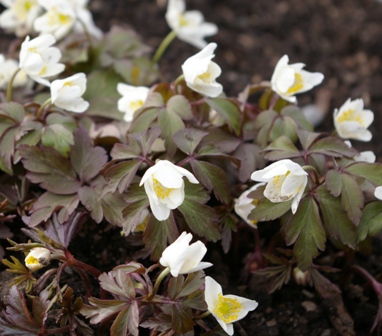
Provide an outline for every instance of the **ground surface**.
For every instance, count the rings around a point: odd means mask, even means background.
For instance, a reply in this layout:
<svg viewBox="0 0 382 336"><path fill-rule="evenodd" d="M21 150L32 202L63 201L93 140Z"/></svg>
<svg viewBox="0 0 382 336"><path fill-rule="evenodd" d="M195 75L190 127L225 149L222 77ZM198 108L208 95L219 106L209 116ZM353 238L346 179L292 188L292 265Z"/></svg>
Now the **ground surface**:
<svg viewBox="0 0 382 336"><path fill-rule="evenodd" d="M349 98L364 98L366 107L375 112L375 121L371 128L375 138L369 143L352 143L359 150L374 150L380 162L382 158L382 143L379 131L382 127L382 3L372 0L265 0L188 0L188 9L197 9L203 12L207 20L218 25L219 33L210 39L218 44L215 61L221 66L223 72L220 80L228 95L236 95L248 84L270 79L275 64L282 55L288 54L292 63L301 62L306 64L308 70L321 72L326 76L323 85L311 92L300 96L298 104L303 105L317 103L328 115L319 129L329 132L333 130L331 115L334 108L339 107ZM230 293L241 294L260 301L259 308L236 326L236 335L308 335L315 336L352 335L352 330L336 331L330 318L340 313L334 305L330 306L319 297L311 287L303 288L292 283L273 295L266 294L264 282L254 277L246 283L240 283L237 271L242 265L243 257L253 249L252 235L243 228L246 240L240 242L242 250L234 250L225 256L219 251L213 252L209 259L215 264L213 276L222 283L230 283ZM144 41L155 49L169 30L164 19L165 0L93 0L90 5L97 25L106 31L114 24L129 25L141 35ZM354 286L343 290L345 305L355 324L353 334L368 335L377 309L377 302L368 291L365 296L361 287ZM180 41L175 41L161 62L163 80L174 80L180 73L181 63L198 50ZM372 257L364 257L361 261L376 274L382 272L379 248ZM103 237L90 252L87 244L85 254L100 256L111 240ZM105 272L115 265L104 264ZM2 47L7 39L3 35L0 40ZM125 253L125 247L121 247L121 254ZM79 251L78 260L82 257Z"/></svg>

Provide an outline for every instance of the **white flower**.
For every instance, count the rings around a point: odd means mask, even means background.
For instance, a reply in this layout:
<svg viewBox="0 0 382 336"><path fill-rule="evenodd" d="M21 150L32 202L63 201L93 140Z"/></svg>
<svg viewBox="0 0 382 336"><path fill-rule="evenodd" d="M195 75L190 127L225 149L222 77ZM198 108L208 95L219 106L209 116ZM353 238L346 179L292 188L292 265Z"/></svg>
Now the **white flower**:
<svg viewBox="0 0 382 336"><path fill-rule="evenodd" d="M176 277L180 274L187 274L199 271L200 270L212 266L212 264L208 262L200 262L208 250L200 240L190 245L189 244L193 236L189 233L183 232L176 241L175 241L164 250L161 257L159 261L162 266L171 268L169 269L173 277Z"/></svg>
<svg viewBox="0 0 382 336"><path fill-rule="evenodd" d="M374 153L371 151L362 151L364 152L360 152L359 155L358 155L352 158L356 161L363 162L373 163L376 161L376 157ZM347 140L343 142L350 147L352 147L352 145L350 141Z"/></svg>
<svg viewBox="0 0 382 336"><path fill-rule="evenodd" d="M248 195L250 194L254 191L258 189L260 187L265 185L265 183L258 183L242 193L239 198L235 200L235 204L234 207L236 214L237 214L248 224L253 228L257 228L257 221L248 219L249 214L251 213L254 208L255 210L258 200L259 199L249 198Z"/></svg>
<svg viewBox="0 0 382 336"><path fill-rule="evenodd" d="M143 106L149 92L149 88L141 86L137 87L122 83L118 83L117 90L123 97L118 100L118 110L124 113L124 120L128 122L132 121L134 116L134 112Z"/></svg>
<svg viewBox="0 0 382 336"><path fill-rule="evenodd" d="M63 0L39 0L40 5L47 11L45 14L37 18L34 23L34 29L42 34L52 34L58 40L67 35L72 28L74 24L76 19L76 15L70 2Z"/></svg>
<svg viewBox="0 0 382 336"><path fill-rule="evenodd" d="M267 182L267 185L264 191L264 196L274 203L285 202L293 199L291 207L292 213L295 214L299 203L307 183L307 172L303 170L300 165L288 159L284 159L274 163L263 169L252 173L251 178L253 180L261 182Z"/></svg>
<svg viewBox="0 0 382 336"><path fill-rule="evenodd" d="M183 72L187 86L193 90L209 97L218 97L223 91L222 85L216 82L216 78L220 76L221 70L219 66L210 60L216 55L212 54L217 46L216 43L209 43L203 50L186 60L182 66Z"/></svg>
<svg viewBox="0 0 382 336"><path fill-rule="evenodd" d="M382 186L379 186L375 188L374 195L377 199L382 200Z"/></svg>
<svg viewBox="0 0 382 336"><path fill-rule="evenodd" d="M35 271L41 269L41 268L46 266L50 263L51 255L50 251L48 249L41 247L36 247L38 248L33 248L26 257L25 259L25 263L26 267L33 271Z"/></svg>
<svg viewBox="0 0 382 336"><path fill-rule="evenodd" d="M340 137L344 139L353 139L363 141L370 141L372 137L372 133L367 129L373 121L374 115L372 111L363 109L364 103L362 99L358 99L351 101L350 97L339 109L335 109L333 117L334 117L334 124L337 132Z"/></svg>
<svg viewBox="0 0 382 336"><path fill-rule="evenodd" d="M192 173L183 168L177 166L166 160L158 160L156 164L148 169L143 176L140 183L140 187L143 184L150 203L150 207L157 220L162 221L167 219L170 214L170 210L175 209L183 203L185 195L184 192L184 182L183 177L185 176L190 182L195 184L199 183Z"/></svg>
<svg viewBox="0 0 382 336"><path fill-rule="evenodd" d="M301 69L306 65L302 63L288 64L289 60L288 56L284 55L278 62L276 66L273 74L271 80L272 90L278 94L284 99L290 102L295 103L298 99L293 95L307 91L311 89L315 86L320 84L324 78L323 74L319 73L311 73Z"/></svg>
<svg viewBox="0 0 382 336"><path fill-rule="evenodd" d="M27 34L32 32L33 24L40 12L41 8L38 4L38 0L1 0L0 3L4 5L7 9L2 12L0 16L0 27L13 32L19 37L23 37Z"/></svg>
<svg viewBox="0 0 382 336"><path fill-rule="evenodd" d="M53 81L51 85L51 102L56 106L72 112L82 113L89 107L89 103L82 98L82 96L86 89L86 83L87 79L84 73L79 73L65 79Z"/></svg>
<svg viewBox="0 0 382 336"><path fill-rule="evenodd" d="M249 311L253 311L257 308L258 304L256 301L233 295L222 295L222 287L212 278L206 275L205 280L205 299L208 309L216 319L225 332L229 335L234 335L233 323L245 317Z"/></svg>
<svg viewBox="0 0 382 336"><path fill-rule="evenodd" d="M99 39L102 38L103 34L102 30L95 26L92 15L87 7L88 0L66 0L70 2L73 8L76 15L76 21L74 25L74 31L83 32L85 31L91 35Z"/></svg>
<svg viewBox="0 0 382 336"><path fill-rule="evenodd" d="M61 57L61 53L59 49L55 47L51 47L56 41L52 35L49 34L43 35L30 40L28 35L23 43L22 42L20 53L20 61L19 66L30 78L39 83L49 86L50 82L44 78L56 75L63 71L65 67L64 65L58 62Z"/></svg>
<svg viewBox="0 0 382 336"><path fill-rule="evenodd" d="M10 59L5 59L4 55L0 54L0 89L4 89L7 87L10 80L14 74L19 68L18 63L16 60ZM15 78L14 79L12 85L14 87L19 87L25 85L27 81L27 77L24 71L19 71Z"/></svg>
<svg viewBox="0 0 382 336"><path fill-rule="evenodd" d="M179 39L188 43L200 49L204 48L207 44L204 37L213 35L217 33L218 29L215 24L204 22L204 18L201 12L196 10L190 11L185 11L185 4L184 0L169 0L167 10L165 17L167 22L170 27L176 34Z"/></svg>

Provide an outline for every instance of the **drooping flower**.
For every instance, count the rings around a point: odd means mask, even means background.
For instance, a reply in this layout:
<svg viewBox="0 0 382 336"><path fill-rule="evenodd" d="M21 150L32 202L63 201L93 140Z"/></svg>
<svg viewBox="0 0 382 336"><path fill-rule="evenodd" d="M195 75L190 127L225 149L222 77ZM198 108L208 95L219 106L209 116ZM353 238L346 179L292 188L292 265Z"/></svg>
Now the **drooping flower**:
<svg viewBox="0 0 382 336"><path fill-rule="evenodd" d="M56 41L53 35L47 34L48 35L43 35L30 40L28 35L23 43L22 42L20 53L20 61L19 66L30 78L39 83L50 86L50 84L46 77L50 77L61 73L65 67L62 63L58 63L61 57L61 53L59 49L55 47L51 47Z"/></svg>
<svg viewBox="0 0 382 336"><path fill-rule="evenodd" d="M376 160L376 155L371 151L362 151L364 152L360 152L358 156L353 157L354 160L359 162L363 162L374 163ZM352 145L350 141L347 140L343 142L350 147L352 147Z"/></svg>
<svg viewBox="0 0 382 336"><path fill-rule="evenodd" d="M214 56L214 51L217 47L216 43L209 43L203 50L186 60L182 66L183 72L187 86L193 90L209 97L217 97L222 93L223 89L222 85L216 82L216 78L220 76L221 72L220 67L216 63L211 61Z"/></svg>
<svg viewBox="0 0 382 336"><path fill-rule="evenodd" d="M87 80L84 73L78 73L65 79L57 80L53 81L51 85L51 102L56 106L72 112L82 113L89 107L89 103L82 98L82 96L86 89L86 84Z"/></svg>
<svg viewBox="0 0 382 336"><path fill-rule="evenodd" d="M363 109L364 105L363 99L357 99L353 100L352 102L350 98L338 109L335 109L333 116L334 120L334 124L337 132L340 137L344 139L353 139L363 141L370 141L372 137L372 133L367 129L370 126L374 119L374 115L372 111Z"/></svg>
<svg viewBox="0 0 382 336"><path fill-rule="evenodd" d="M187 274L199 271L200 270L212 266L212 264L208 262L200 262L208 250L200 240L190 245L190 240L191 242L193 236L189 233L183 232L176 241L175 241L164 250L161 257L159 261L162 266L171 268L169 269L173 277L176 277L180 274Z"/></svg>
<svg viewBox="0 0 382 336"><path fill-rule="evenodd" d="M46 13L36 19L34 23L34 29L42 34L51 34L58 40L68 34L71 29L72 29L76 19L76 15L72 6L71 3L65 0L39 0L40 5L46 10Z"/></svg>
<svg viewBox="0 0 382 336"><path fill-rule="evenodd" d="M170 214L170 210L175 209L183 203L185 195L184 190L184 182L183 177L186 177L190 182L195 184L199 183L192 173L183 168L177 166L166 160L158 160L156 164L148 169L143 176L140 182L140 187L143 184L150 203L150 207L157 220L162 221L167 219Z"/></svg>
<svg viewBox="0 0 382 336"><path fill-rule="evenodd" d="M122 96L118 101L118 110L124 113L124 121L130 122L133 120L135 111L142 107L147 97L149 90L149 88L141 86L137 87L122 83L118 83L117 90Z"/></svg>
<svg viewBox="0 0 382 336"><path fill-rule="evenodd" d="M38 16L41 10L41 8L38 3L38 0L0 0L0 3L7 8L1 13L0 18L0 27L7 30L15 33L18 37L22 37L32 32L33 24L35 20Z"/></svg>
<svg viewBox="0 0 382 336"><path fill-rule="evenodd" d="M245 317L249 311L252 311L256 309L258 305L257 301L248 299L234 295L223 295L221 286L212 278L206 275L205 280L205 299L208 309L212 314L223 329L228 335L234 335L233 323Z"/></svg>
<svg viewBox="0 0 382 336"><path fill-rule="evenodd" d="M51 255L50 251L48 249L41 247L37 247L32 249L26 257L25 259L25 263L26 267L33 271L39 270L40 269L46 266L50 263Z"/></svg>
<svg viewBox="0 0 382 336"><path fill-rule="evenodd" d="M292 213L295 214L299 203L304 192L307 182L307 172L298 164L288 159L284 159L274 163L263 169L253 172L251 176L251 180L268 183L264 191L264 196L274 203L285 202L293 199L291 207Z"/></svg>
<svg viewBox="0 0 382 336"><path fill-rule="evenodd" d="M289 59L287 55L284 55L278 62L276 66L273 74L271 80L272 90L278 94L284 99L295 104L297 100L295 95L309 90L318 85L322 82L324 78L323 74L319 73L311 73L301 69L306 65L302 63L289 64Z"/></svg>
<svg viewBox="0 0 382 336"><path fill-rule="evenodd" d="M14 73L18 70L19 66L17 61L12 59L5 59L4 55L0 54L0 89L4 89L6 88ZM27 81L27 77L24 71L19 71L13 81L12 86L15 87L19 87L25 85Z"/></svg>
<svg viewBox="0 0 382 336"><path fill-rule="evenodd" d="M205 47L208 43L203 38L216 34L218 30L217 26L214 24L204 22L203 14L199 11L194 10L192 11L186 11L184 0L169 0L167 10L165 17L167 22L170 27L176 34L179 39L201 49Z"/></svg>
<svg viewBox="0 0 382 336"><path fill-rule="evenodd" d="M375 188L374 195L377 199L382 200L382 186L379 186Z"/></svg>
<svg viewBox="0 0 382 336"><path fill-rule="evenodd" d="M265 183L258 183L242 193L239 198L235 200L235 204L234 207L236 214L237 214L248 224L253 228L257 228L257 221L248 219L248 217L252 210L255 209L258 201L258 199L248 197L251 193L255 191L260 187L265 185Z"/></svg>

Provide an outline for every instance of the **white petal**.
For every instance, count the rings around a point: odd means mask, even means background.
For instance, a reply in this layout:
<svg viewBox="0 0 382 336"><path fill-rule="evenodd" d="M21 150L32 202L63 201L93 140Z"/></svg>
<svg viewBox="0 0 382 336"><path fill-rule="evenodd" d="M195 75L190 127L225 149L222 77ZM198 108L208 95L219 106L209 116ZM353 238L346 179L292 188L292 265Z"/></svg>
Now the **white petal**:
<svg viewBox="0 0 382 336"><path fill-rule="evenodd" d="M374 192L374 196L380 200L382 200L382 186L377 186L379 187L376 187Z"/></svg>

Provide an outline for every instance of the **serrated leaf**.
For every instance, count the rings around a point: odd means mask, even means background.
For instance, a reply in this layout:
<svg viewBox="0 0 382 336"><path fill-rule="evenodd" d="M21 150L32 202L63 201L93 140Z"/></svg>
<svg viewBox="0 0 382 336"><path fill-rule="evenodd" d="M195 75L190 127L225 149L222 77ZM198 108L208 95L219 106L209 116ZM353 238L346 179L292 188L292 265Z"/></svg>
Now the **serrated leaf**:
<svg viewBox="0 0 382 336"><path fill-rule="evenodd" d="M292 141L296 141L297 137L297 131L298 127L296 122L291 118L287 116L280 116L279 118L275 119L275 120L271 126L272 126L269 133L269 140L272 141L276 140L278 138L283 135L287 137Z"/></svg>
<svg viewBox="0 0 382 336"><path fill-rule="evenodd" d="M122 193L129 187L137 172L142 162L139 160L132 160L120 162L108 167L103 173L103 175L108 182L109 186L113 186L112 187L111 191L114 192L118 189L119 192Z"/></svg>
<svg viewBox="0 0 382 336"><path fill-rule="evenodd" d="M291 206L292 200L285 202L278 203L274 203L264 197L264 198L259 199L258 203L252 211L248 217L248 219L252 220L263 221L267 221L274 220L280 217L290 210Z"/></svg>
<svg viewBox="0 0 382 336"><path fill-rule="evenodd" d="M149 205L149 201L147 197L146 198L139 201L137 201L128 205L128 206L124 208L122 213L124 217L124 222L122 230L122 234L123 234L127 236L139 223L140 225L141 214Z"/></svg>
<svg viewBox="0 0 382 336"><path fill-rule="evenodd" d="M305 130L298 130L297 133L299 139L301 144L304 149L308 149L321 135L320 133L316 133Z"/></svg>
<svg viewBox="0 0 382 336"><path fill-rule="evenodd" d="M166 149L171 152L176 150L176 146L173 139L176 132L180 130L185 128L185 125L181 118L178 114L173 111L166 109L160 111L158 118L159 125L161 126L162 131L162 135L166 141Z"/></svg>
<svg viewBox="0 0 382 336"><path fill-rule="evenodd" d="M45 128L41 139L43 146L51 147L55 149L64 156L66 157L70 149L70 146L74 144L74 138L72 133L67 129L63 126L59 124L55 124Z"/></svg>
<svg viewBox="0 0 382 336"><path fill-rule="evenodd" d="M380 186L378 185L382 185L382 164L380 163L355 162L357 163L355 163L351 164L344 169L344 171L352 175L361 177L369 181L375 185Z"/></svg>
<svg viewBox="0 0 382 336"><path fill-rule="evenodd" d="M282 109L281 114L282 115L291 117L297 124L299 129L303 129L309 131L313 131L313 124L309 123L301 109L295 105L288 105Z"/></svg>
<svg viewBox="0 0 382 336"><path fill-rule="evenodd" d="M297 210L296 214L290 217L285 227L286 241L287 245L295 244L293 251L298 263L298 267L303 271L308 270L311 265L313 260L319 253L319 251L324 251L325 247L326 237L325 231L322 225L317 204L313 198L309 197L302 199Z"/></svg>
<svg viewBox="0 0 382 336"><path fill-rule="evenodd" d="M173 329L177 335L180 335L192 330L195 324L192 318L192 314L191 309L188 308L182 305L181 301L180 303L174 304L172 305L171 309L172 321L173 321L172 325Z"/></svg>
<svg viewBox="0 0 382 336"><path fill-rule="evenodd" d="M167 109L169 113L174 113L178 115L184 120L189 120L193 118L193 115L190 103L189 102L183 95L175 95L168 100L167 105Z"/></svg>
<svg viewBox="0 0 382 336"><path fill-rule="evenodd" d="M344 156L349 157L353 157L357 155L357 151L353 148L347 146L342 140L335 137L325 137L327 138L320 139L313 144L309 148L309 154L314 154L312 153L327 155L333 157L342 157Z"/></svg>
<svg viewBox="0 0 382 336"><path fill-rule="evenodd" d="M273 161L281 160L281 159L301 157L301 153L294 144L289 137L282 135L274 141L264 149L268 153L265 155L265 159Z"/></svg>
<svg viewBox="0 0 382 336"><path fill-rule="evenodd" d="M137 133L129 134L128 136L129 142L133 141L140 149L140 154L144 157L146 157L151 150L152 147L154 143L160 135L161 135L162 131L159 127L151 127L153 128L149 128L144 131Z"/></svg>
<svg viewBox="0 0 382 336"><path fill-rule="evenodd" d="M209 106L219 114L224 117L228 124L230 128L234 131L236 135L240 134L240 127L241 115L239 107L234 101L227 98L209 98L205 100Z"/></svg>
<svg viewBox="0 0 382 336"><path fill-rule="evenodd" d="M73 168L79 177L82 182L88 182L94 178L99 172L107 162L107 153L103 148L99 147L94 147L88 133L84 128L80 127L74 134L74 144L71 149L69 157Z"/></svg>
<svg viewBox="0 0 382 336"><path fill-rule="evenodd" d="M336 170L332 169L327 172L325 179L325 185L327 189L334 197L338 197L341 193L342 187L342 183L341 174Z"/></svg>
<svg viewBox="0 0 382 336"><path fill-rule="evenodd" d="M214 210L210 207L190 199L186 196L182 204L177 208L183 215L185 219L187 224L191 230L193 232L199 236L204 237L210 241L216 241L220 239L220 231L218 225L216 224L217 220L217 216Z"/></svg>
<svg viewBox="0 0 382 336"><path fill-rule="evenodd" d="M55 194L66 195L76 193L80 186L80 181L77 180L77 177L69 161L53 148L41 146L40 148L26 145L21 145L19 151L24 166L28 172L26 176L31 182L39 184L43 188Z"/></svg>
<svg viewBox="0 0 382 336"><path fill-rule="evenodd" d="M345 173L341 174L342 184L342 189L341 198L342 204L347 213L350 220L356 225L358 225L362 214L362 210L364 203L364 198L363 193L357 181L350 175Z"/></svg>
<svg viewBox="0 0 382 336"><path fill-rule="evenodd" d="M150 107L146 109L142 109L139 113L138 111L134 114L134 118L131 124L129 129L132 133L145 131L149 128L154 124L154 120L166 109L163 107Z"/></svg>
<svg viewBox="0 0 382 336"><path fill-rule="evenodd" d="M144 231L143 241L147 250L151 251L151 260L158 260L161 256L164 249L170 244L176 240L179 235L178 230L172 214L168 219L163 221L159 221L152 215L149 220L147 224L145 232Z"/></svg>
<svg viewBox="0 0 382 336"><path fill-rule="evenodd" d="M199 182L203 184L209 191L213 190L215 197L219 200L224 203L228 203L230 200L228 181L226 173L219 167L206 161L192 160L190 163L194 173Z"/></svg>
<svg viewBox="0 0 382 336"><path fill-rule="evenodd" d="M362 241L366 239L367 236L374 236L382 231L382 202L377 201L375 202L370 202L364 207L360 223L356 229L358 236L358 241Z"/></svg>
<svg viewBox="0 0 382 336"><path fill-rule="evenodd" d="M174 141L180 150L189 155L193 154L196 148L204 137L209 134L207 133L197 129L185 128L187 129L182 129L175 133L174 136Z"/></svg>
<svg viewBox="0 0 382 336"><path fill-rule="evenodd" d="M116 314L120 311L125 308L128 302L121 300L101 300L94 297L89 297L89 305L84 305L81 310L80 313L86 317L86 318L90 318L90 324L97 324L109 318Z"/></svg>
<svg viewBox="0 0 382 336"><path fill-rule="evenodd" d="M324 186L320 186L320 187L316 189L315 196L319 204L320 210L322 214L325 228L331 236L340 240L344 244L352 248L355 248L357 239L356 233L356 229L354 225L347 216L344 210L339 198L334 197L328 192Z"/></svg>
<svg viewBox="0 0 382 336"><path fill-rule="evenodd" d="M139 327L139 309L137 301L132 301L130 305L122 310L120 312L117 317L114 321L111 327L110 332L111 330L110 336L116 336L129 335L138 336L139 334L138 325Z"/></svg>
<svg viewBox="0 0 382 336"><path fill-rule="evenodd" d="M190 183L187 179L184 179L185 189L185 196L187 199L195 201L204 204L210 199L210 197L206 190L199 184L194 184Z"/></svg>
<svg viewBox="0 0 382 336"><path fill-rule="evenodd" d="M53 213L57 212L58 215L57 220L62 223L68 220L70 215L74 212L78 205L79 200L77 194L67 195L58 195L53 193L47 192L39 197L37 201L33 205L30 217L23 217L23 220L28 226L33 227L50 218Z"/></svg>

